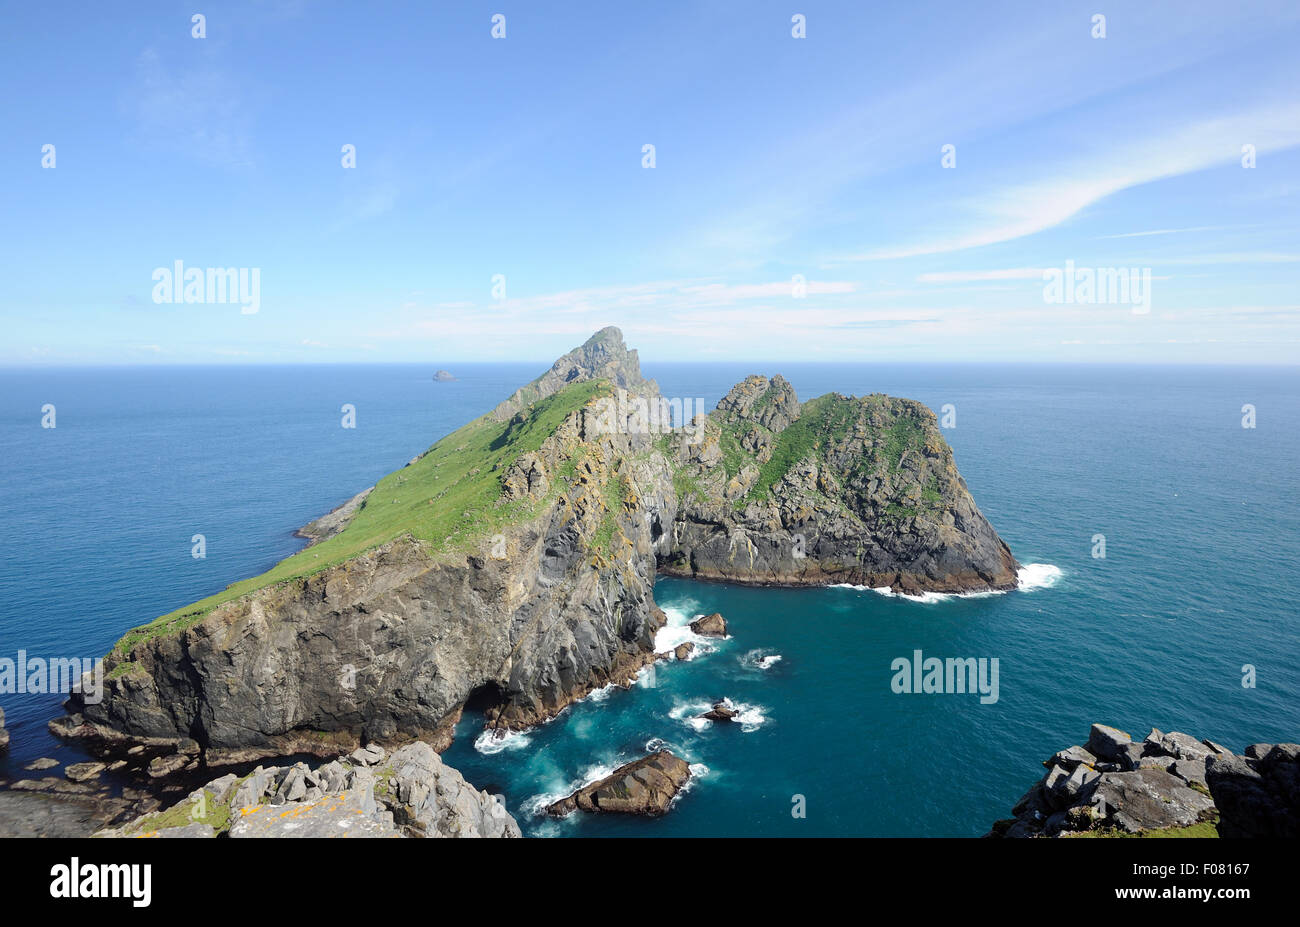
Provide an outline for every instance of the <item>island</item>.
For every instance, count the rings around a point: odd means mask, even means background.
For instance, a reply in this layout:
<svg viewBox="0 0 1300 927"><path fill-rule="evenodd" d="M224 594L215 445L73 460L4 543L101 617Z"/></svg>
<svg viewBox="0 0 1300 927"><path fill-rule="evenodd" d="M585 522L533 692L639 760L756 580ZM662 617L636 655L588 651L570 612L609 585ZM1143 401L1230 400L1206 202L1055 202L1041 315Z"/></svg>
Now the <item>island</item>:
<svg viewBox="0 0 1300 927"><path fill-rule="evenodd" d="M577 699L609 684L626 685L655 657L653 636L666 621L653 596L658 574L759 585L809 586L847 583L904 592L966 593L1016 588L1018 563L976 506L929 407L878 393L858 398L834 393L801 402L783 377L751 376L732 388L713 411L674 420L661 414L676 402L661 396L616 328L605 328L486 414L454 432L304 530L312 544L265 572L126 632L106 658L105 698L93 705L74 692L51 728L96 750L143 745L165 765L209 767L298 754L332 757L372 743L394 750L416 739L444 750L468 700L485 706L488 727L519 730L553 718Z"/></svg>

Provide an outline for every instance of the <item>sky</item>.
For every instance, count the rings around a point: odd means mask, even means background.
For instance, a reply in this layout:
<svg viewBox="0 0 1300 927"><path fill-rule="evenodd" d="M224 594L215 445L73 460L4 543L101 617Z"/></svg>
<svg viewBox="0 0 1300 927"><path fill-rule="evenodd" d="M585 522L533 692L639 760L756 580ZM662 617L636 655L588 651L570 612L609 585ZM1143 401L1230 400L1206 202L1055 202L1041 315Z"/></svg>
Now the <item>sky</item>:
<svg viewBox="0 0 1300 927"><path fill-rule="evenodd" d="M127 5L6 4L0 12L0 272L0 365L549 361L611 323L646 360L995 361L1296 364L1300 341L1300 3L1285 2L859 2L732 0L645 3L462 1L451 3L134 3ZM250 284L244 300L206 301L217 268L244 269ZM199 301L184 301L156 275L180 264L197 272ZM1089 291L1081 281L1122 270L1134 288Z"/></svg>

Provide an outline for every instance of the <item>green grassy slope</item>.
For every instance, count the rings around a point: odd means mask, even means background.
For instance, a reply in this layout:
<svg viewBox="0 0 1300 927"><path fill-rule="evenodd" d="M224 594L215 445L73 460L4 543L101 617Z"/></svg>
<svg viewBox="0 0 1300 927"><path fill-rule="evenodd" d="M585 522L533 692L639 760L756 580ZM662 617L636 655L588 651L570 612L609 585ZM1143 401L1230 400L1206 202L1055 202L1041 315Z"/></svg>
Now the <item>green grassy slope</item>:
<svg viewBox="0 0 1300 927"><path fill-rule="evenodd" d="M140 641L191 626L217 606L269 586L310 576L407 534L427 544L432 555L459 553L506 527L535 515L540 503L528 499L499 504L502 493L501 477L521 455L537 451L567 417L598 396L611 394L612 389L606 380L577 382L523 410L525 421L494 422L487 415L442 438L414 463L381 479L346 528L340 533L281 561L265 573L233 584L222 591L129 631L114 648L124 654Z"/></svg>

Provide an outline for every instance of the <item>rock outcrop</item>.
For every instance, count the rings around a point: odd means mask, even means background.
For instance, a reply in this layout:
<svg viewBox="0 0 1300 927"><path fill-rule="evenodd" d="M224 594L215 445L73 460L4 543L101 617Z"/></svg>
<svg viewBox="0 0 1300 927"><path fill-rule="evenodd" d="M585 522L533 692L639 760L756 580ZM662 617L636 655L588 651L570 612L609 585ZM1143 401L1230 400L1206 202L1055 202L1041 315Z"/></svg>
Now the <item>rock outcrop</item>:
<svg viewBox="0 0 1300 927"><path fill-rule="evenodd" d="M727 634L727 625L724 617L719 613L713 613L694 620L690 623L691 630L702 636L718 638L725 638Z"/></svg>
<svg viewBox="0 0 1300 927"><path fill-rule="evenodd" d="M1016 837L1054 837L1164 834L1178 836L1300 836L1300 747L1293 744L1248 746L1245 756L1236 756L1220 745L1177 732L1167 734L1155 729L1141 742L1135 742L1127 732L1094 723L1086 746L1071 746L1043 762L1048 771L1013 807L1014 818L996 823L989 836Z"/></svg>
<svg viewBox="0 0 1300 927"><path fill-rule="evenodd" d="M656 816L666 813L675 797L691 776L689 764L665 749L620 767L610 775L548 806L547 813L556 816L566 816L574 811L616 813Z"/></svg>
<svg viewBox="0 0 1300 927"><path fill-rule="evenodd" d="M819 585L838 583L890 588L904 594L1015 588L1019 564L975 505L931 410L919 402L877 394L856 398L831 393L800 405L790 384L781 377L751 376L731 390L704 423L702 440L675 434L668 449L676 483L683 491L671 549L659 564L665 574L754 584Z"/></svg>
<svg viewBox="0 0 1300 927"><path fill-rule="evenodd" d="M98 832L101 837L401 837L520 837L520 830L499 797L475 790L426 743L417 742L399 748L390 755L374 744L343 760L336 760L313 769L303 762L284 767L258 767L247 776L225 775L197 789L175 806L139 817L121 827Z"/></svg>
<svg viewBox="0 0 1300 927"><path fill-rule="evenodd" d="M466 703L483 704L490 728L520 729L548 719L591 691L611 684L628 685L654 659L653 636L666 619L652 600L656 571L754 583L865 582L911 590L961 591L1013 587L1016 562L974 506L928 409L905 400L828 396L801 405L784 379L750 378L732 390L698 428L661 432L625 409L660 399L616 329L604 329L488 414L455 432L306 530L314 543L267 572L128 632L105 660L105 698L93 705L74 692L54 729L91 747L143 743L158 754L159 773L302 753L331 757L369 741L391 746L416 738L444 747Z"/></svg>
<svg viewBox="0 0 1300 927"><path fill-rule="evenodd" d="M10 734L5 728L4 724L5 720L4 710L0 707L0 751L6 750L10 741Z"/></svg>

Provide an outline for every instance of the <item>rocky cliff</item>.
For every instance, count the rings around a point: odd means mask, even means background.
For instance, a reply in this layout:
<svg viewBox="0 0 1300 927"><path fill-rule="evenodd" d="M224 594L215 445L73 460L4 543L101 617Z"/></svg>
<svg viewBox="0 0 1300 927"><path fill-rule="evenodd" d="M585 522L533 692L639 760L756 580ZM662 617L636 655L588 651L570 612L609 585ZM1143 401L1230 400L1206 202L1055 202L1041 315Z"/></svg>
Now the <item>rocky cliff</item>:
<svg viewBox="0 0 1300 927"><path fill-rule="evenodd" d="M653 636L664 620L652 597L656 571L757 583L859 582L908 590L964 591L1014 587L1016 562L972 502L931 413L919 404L877 395L856 399L834 395L800 404L785 380L751 377L728 393L714 414L667 433L643 413L660 398L616 329L605 329L492 411L445 438L312 527L313 544L261 575L128 632L106 660L106 697L97 705L73 696L56 732L87 737L88 743L195 741L208 765L299 752L332 755L367 742L391 745L416 737L442 747L467 701L480 700L493 727L518 728L544 721L599 686L627 683L653 656Z"/></svg>
<svg viewBox="0 0 1300 927"><path fill-rule="evenodd" d="M1011 837L1184 836L1189 837L1300 837L1300 744L1253 744L1238 755L1222 745L1178 732L1165 733L1153 728L1143 741L1134 741L1128 733L1105 725L1093 724L1087 744L1062 750L1043 763L1048 772L1014 805L1012 818L997 822L988 836Z"/></svg>
<svg viewBox="0 0 1300 927"><path fill-rule="evenodd" d="M837 583L885 587L908 594L1015 588L1018 564L975 505L931 410L917 402L876 394L858 398L831 394L800 404L791 385L781 377L751 376L733 388L704 423L702 440L676 433L665 443L676 485L681 489L681 509L673 527L671 550L660 566L664 573L757 584L814 585Z"/></svg>

